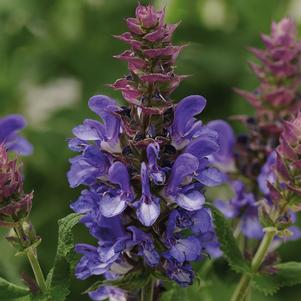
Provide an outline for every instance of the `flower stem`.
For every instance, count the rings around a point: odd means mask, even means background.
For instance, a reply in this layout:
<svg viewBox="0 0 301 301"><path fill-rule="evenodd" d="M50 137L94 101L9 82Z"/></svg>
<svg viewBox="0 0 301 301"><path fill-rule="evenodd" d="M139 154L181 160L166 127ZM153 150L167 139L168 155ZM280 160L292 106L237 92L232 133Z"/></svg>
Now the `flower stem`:
<svg viewBox="0 0 301 301"><path fill-rule="evenodd" d="M42 292L46 292L47 288L46 282L40 265L39 262L36 252L32 248L29 248L28 252L27 250L27 256L35 276L35 278L39 287Z"/></svg>
<svg viewBox="0 0 301 301"><path fill-rule="evenodd" d="M250 279L249 278L247 275L243 275L240 280L231 298L231 301L240 301L245 300L245 298L248 292Z"/></svg>
<svg viewBox="0 0 301 301"><path fill-rule="evenodd" d="M151 277L147 283L141 291L141 297L140 301L153 301L154 295L154 293L155 279L154 279Z"/></svg>
<svg viewBox="0 0 301 301"><path fill-rule="evenodd" d="M47 287L45 279L37 256L37 252L35 247L30 247L30 246L24 250L26 254L32 269L38 286L42 292L46 292L47 291ZM21 242L23 242L25 238L25 235L23 227L20 223L15 228L15 230Z"/></svg>
<svg viewBox="0 0 301 301"><path fill-rule="evenodd" d="M267 254L270 245L276 233L276 231L268 231L270 232L266 232L254 257L251 264L252 272L257 272L265 258ZM245 274L241 277L241 278L232 296L231 301L240 301L245 300L249 290L250 280L250 276Z"/></svg>

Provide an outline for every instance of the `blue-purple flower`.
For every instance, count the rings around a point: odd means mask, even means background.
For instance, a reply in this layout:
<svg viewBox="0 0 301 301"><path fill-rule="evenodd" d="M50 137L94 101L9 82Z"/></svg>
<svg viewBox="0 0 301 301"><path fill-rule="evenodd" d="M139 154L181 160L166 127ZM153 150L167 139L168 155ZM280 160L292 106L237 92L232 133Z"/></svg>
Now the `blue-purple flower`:
<svg viewBox="0 0 301 301"><path fill-rule="evenodd" d="M19 115L9 115L0 119L0 144L5 144L5 145L9 151L13 151L22 155L28 155L32 153L32 145L24 138L18 135L18 132L26 126L26 122L23 116Z"/></svg>
<svg viewBox="0 0 301 301"><path fill-rule="evenodd" d="M106 111L113 120L115 144L109 139L103 123L91 120L74 129L75 136L70 143L70 148L81 153L70 160L71 166L68 176L71 187L82 185L87 186L77 201L70 206L76 212L84 214L82 221L98 242L97 246L78 244L75 251L83 255L76 269L77 278L84 279L92 275L104 275L109 272L120 277L134 267L128 262L126 254L130 253L133 258L142 258L145 265L156 269L160 263L167 274L182 285L186 285L192 281L193 274L188 262L200 260L203 254L219 250L212 224L212 220L209 211L203 208L205 201L204 191L207 186L215 186L224 182L224 175L211 165L208 158L219 150L218 133L211 128L204 126L190 114L183 122L192 125L196 123L194 135L185 135L185 143L177 146L179 155L175 156L176 152L169 152L174 147L171 139L169 149L162 142L147 138L136 143L135 150L145 160L139 162L128 149L132 146L123 144L121 136L125 133L120 117L117 113L123 110L113 105L111 109L98 107L98 112ZM175 128L182 129L181 120L175 119L170 127L170 137L176 133ZM107 106L106 97L97 96L98 104L102 103ZM155 242L158 238L164 250L158 250ZM175 111L187 102L187 97L177 105ZM181 235L184 230L193 232L189 237ZM137 227L137 223L150 229L146 233L144 228ZM204 99L194 95L191 99ZM115 147L116 143L121 148L119 152ZM174 265L175 270L172 274L170 270ZM164 213L160 219L162 208ZM157 231L162 234L155 235Z"/></svg>
<svg viewBox="0 0 301 301"><path fill-rule="evenodd" d="M206 105L206 100L201 96L196 95L192 95L183 99L176 107L174 115L174 120L171 129L171 135L173 144L177 149L187 145L191 140L193 138L198 136L202 127L202 122L197 120L194 116L200 114L204 109Z"/></svg>
<svg viewBox="0 0 301 301"><path fill-rule="evenodd" d="M127 295L125 291L121 289L111 286L101 286L101 287L96 290L97 291L89 292L89 294L90 298L94 301L101 301L105 300L114 301L127 301Z"/></svg>
<svg viewBox="0 0 301 301"><path fill-rule="evenodd" d="M258 210L259 205L256 201L255 197L252 192L246 191L245 185L240 181L233 181L232 185L235 195L230 201L223 201L219 200L215 201L215 205L227 218L232 219L237 218L239 222L238 226L240 230L246 237L251 238L259 239L262 237L263 233L262 227L259 221Z"/></svg>
<svg viewBox="0 0 301 301"><path fill-rule="evenodd" d="M96 95L89 100L89 108L100 117L102 121L87 119L73 130L74 137L69 142L69 148L79 154L70 160L71 167L68 173L68 179L71 187L86 186L79 198L70 206L74 211L83 214L81 221L97 241L96 245L78 244L75 249L82 256L76 268L76 275L80 280L94 275L101 275L105 277L121 278L130 273L154 270L185 286L192 283L194 275L190 262L202 260L205 254L218 254L219 250L209 210L204 208L206 187L216 186L224 182L225 176L216 167L212 166L210 158L220 151L221 141L216 130L203 124L195 117L205 109L206 101L202 96L194 95L186 97L175 106L168 96L180 82L182 78L173 73L173 64L181 48L170 44L170 35L176 26L162 24L164 11L157 12L150 6L146 7L139 5L135 17L127 20L129 32L117 37L131 45L132 49L116 57L128 62L131 74L115 82L112 87L121 91L129 105L125 107L118 106L116 101L106 96ZM104 296L111 297L109 288L100 288L89 296L100 301ZM153 41L162 41L162 48L153 48ZM164 65L157 63L164 58ZM153 71L149 73L150 63Z"/></svg>
<svg viewBox="0 0 301 301"><path fill-rule="evenodd" d="M218 138L219 150L213 154L213 158L214 162L219 164L221 166L225 167L229 166L234 163L234 147L236 140L233 130L230 125L226 122L222 120L215 120L208 123L208 127L218 133Z"/></svg>
<svg viewBox="0 0 301 301"><path fill-rule="evenodd" d="M142 194L140 199L137 203L137 216L139 220L142 224L146 226L150 226L153 225L159 216L160 212L160 198L155 196L151 194L148 173L145 163L143 162L141 165L141 176Z"/></svg>

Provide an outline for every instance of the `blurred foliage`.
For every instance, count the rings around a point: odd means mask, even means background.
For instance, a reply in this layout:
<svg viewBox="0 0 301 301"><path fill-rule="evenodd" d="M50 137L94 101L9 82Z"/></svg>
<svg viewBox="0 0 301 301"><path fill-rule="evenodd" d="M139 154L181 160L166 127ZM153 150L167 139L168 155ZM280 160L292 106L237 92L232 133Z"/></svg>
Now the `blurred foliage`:
<svg viewBox="0 0 301 301"><path fill-rule="evenodd" d="M68 160L73 154L68 150L66 141L73 127L87 117L96 118L87 108L87 100L94 94L109 94L122 102L120 95L104 85L126 74L126 65L115 61L111 56L119 53L127 47L120 42L113 39L111 35L122 33L125 29L123 18L133 15L137 0L0 0L0 115L12 113L22 113L26 115L29 123L26 135L34 145L35 153L24 160L27 191L34 189L35 195L32 220L43 239L39 252L43 268L46 272L53 263L57 237L57 220L69 213L69 203L76 198L78 192L69 188L65 176L68 169ZM167 21L172 22L183 21L175 35L175 42L189 44L180 57L178 63L178 73L193 75L172 95L176 102L188 94L203 94L208 100L208 105L202 117L205 121L210 119L225 118L232 114L251 113L251 107L233 92L232 87L251 89L256 85L256 80L247 67L247 61L252 56L246 51L247 46L260 46L259 32L269 32L271 20L278 20L291 10L293 14L299 13L294 9L298 0L247 0L169 0L155 1L158 6L167 5ZM224 300L239 277L233 274L222 260L218 260L213 266L210 272L215 271L217 275L208 282L183 290L180 300ZM17 283L19 278L19 271L29 268L25 261L11 255L12 249L2 238L0 242L0 275ZM284 260L301 260L300 248L301 242L291 242L280 249ZM50 90L49 86L56 87L56 79L71 79L76 85L76 97L71 92L71 101L65 103L60 98L75 87L61 85L59 89ZM72 292L68 301L89 300L80 293L90 284L73 279ZM295 300L301 293L301 287L281 290L272 300ZM84 229L78 226L76 236L78 241L90 241ZM272 299L254 293L251 300L258 301ZM169 297L165 295L164 300L177 300ZM3 239L6 232L0 231ZM213 292L213 297L209 297L209 292Z"/></svg>

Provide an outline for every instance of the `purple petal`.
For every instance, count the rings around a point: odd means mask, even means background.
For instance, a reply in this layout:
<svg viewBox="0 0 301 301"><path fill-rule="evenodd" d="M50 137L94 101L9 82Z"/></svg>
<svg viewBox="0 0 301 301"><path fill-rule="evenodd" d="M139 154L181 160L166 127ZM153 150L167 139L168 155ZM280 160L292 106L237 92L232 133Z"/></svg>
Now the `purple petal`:
<svg viewBox="0 0 301 301"><path fill-rule="evenodd" d="M191 142L185 149L185 152L189 153L200 159L206 156L213 154L219 150L219 146L217 142L213 140L209 137L199 137Z"/></svg>
<svg viewBox="0 0 301 301"><path fill-rule="evenodd" d="M200 171L196 178L199 182L206 186L213 187L221 184L225 182L225 175L217 169L215 168L207 168L205 169Z"/></svg>
<svg viewBox="0 0 301 301"><path fill-rule="evenodd" d="M150 189L149 178L147 168L145 163L143 162L142 161L141 168L141 179L142 191L142 195L146 196L147 198L152 196L151 195Z"/></svg>
<svg viewBox="0 0 301 301"><path fill-rule="evenodd" d="M207 210L208 209L201 209L194 214L192 218L193 224L191 228L192 231L197 234L198 233L203 233L208 232L212 225L211 218L211 217Z"/></svg>
<svg viewBox="0 0 301 301"><path fill-rule="evenodd" d="M160 146L159 145L156 141L155 143L152 143L147 146L147 151L148 165L151 166L151 167L156 165L157 163L157 159L159 159Z"/></svg>
<svg viewBox="0 0 301 301"><path fill-rule="evenodd" d="M152 143L147 146L147 151L148 167L150 171L150 176L156 185L162 185L165 183L166 177L165 172L163 172L160 168L157 163L157 161L159 157L160 148L158 143Z"/></svg>
<svg viewBox="0 0 301 301"><path fill-rule="evenodd" d="M122 237L126 237L127 233L124 228L122 224L122 222L120 216L116 216L109 218L107 218L103 216L98 216L97 225L97 231L94 232L95 236L98 240L98 245L104 247L113 245L116 241Z"/></svg>
<svg viewBox="0 0 301 301"><path fill-rule="evenodd" d="M160 202L159 198L157 198L153 197L152 199L148 199L146 200L143 196L140 200L137 210L136 209L137 216L140 222L145 226L149 226L153 225L159 216L160 214Z"/></svg>
<svg viewBox="0 0 301 301"><path fill-rule="evenodd" d="M258 216L247 216L243 218L242 222L241 227L243 234L249 238L260 239L262 238L263 234L263 232L262 227L259 221Z"/></svg>
<svg viewBox="0 0 301 301"><path fill-rule="evenodd" d="M177 105L175 110L174 119L172 127L172 134L176 139L183 138L193 132L195 126L196 120L194 116L202 112L206 105L206 99L201 96L196 95L192 95L185 98L180 101Z"/></svg>
<svg viewBox="0 0 301 301"><path fill-rule="evenodd" d="M132 240L136 243L140 243L141 241L145 241L150 239L149 235L144 232L138 228L134 226L130 226L126 228L132 233Z"/></svg>
<svg viewBox="0 0 301 301"><path fill-rule="evenodd" d="M148 265L153 266L154 266L158 265L160 258L160 256L156 250L150 235L137 228L134 226L129 226L131 227L127 227L127 230L131 231L133 235L133 238L134 244L138 244L140 250L139 255L142 255L146 261Z"/></svg>
<svg viewBox="0 0 301 301"><path fill-rule="evenodd" d="M68 179L69 183L72 188L79 186L81 184L86 184L88 180L97 175L97 168L93 166L86 162L82 157L83 156L79 156L72 159L72 164L70 169L67 174Z"/></svg>
<svg viewBox="0 0 301 301"><path fill-rule="evenodd" d="M160 261L160 256L158 252L156 250L153 244L148 242L141 245L141 254L143 255L146 262L149 266L154 267L158 265Z"/></svg>
<svg viewBox="0 0 301 301"><path fill-rule="evenodd" d="M169 254L180 263L182 263L186 261L194 261L198 259L201 253L201 248L200 243L198 239L192 236L185 239L181 239L177 240L176 244L172 246L173 247L169 250Z"/></svg>
<svg viewBox="0 0 301 301"><path fill-rule="evenodd" d="M102 196L102 197L100 201L99 208L102 215L108 218L111 217L118 215L122 212L124 211L127 206L127 203L125 198L124 198L120 195L111 195L107 193Z"/></svg>
<svg viewBox="0 0 301 301"><path fill-rule="evenodd" d="M9 115L5 117L0 119L0 143L1 143L6 140L6 138L10 136L12 134L22 129L26 126L26 121L23 116L19 115Z"/></svg>
<svg viewBox="0 0 301 301"><path fill-rule="evenodd" d="M103 139L103 134L104 130L103 125L96 121L90 119L86 119L83 124L78 126L73 129L73 133L78 139L87 141L92 140L99 140Z"/></svg>
<svg viewBox="0 0 301 301"><path fill-rule="evenodd" d="M13 151L21 155L28 155L32 154L33 150L33 146L24 138L20 136L16 135L15 137L9 137L6 141L6 145L8 149L8 150Z"/></svg>
<svg viewBox="0 0 301 301"><path fill-rule="evenodd" d="M81 194L77 201L71 204L70 207L72 210L78 213L87 213L94 210L96 211L99 208L97 207L99 200L99 198L96 193L92 192L88 190L83 190L81 193Z"/></svg>
<svg viewBox="0 0 301 301"><path fill-rule="evenodd" d="M89 105L90 109L100 116L103 119L105 128L105 135L107 140L115 142L117 141L120 131L120 118L114 113L120 110L120 108L119 108L114 100L106 96L102 95L96 95L98 96L93 96L89 101Z"/></svg>
<svg viewBox="0 0 301 301"><path fill-rule="evenodd" d="M172 168L171 175L170 174L167 190L167 192L173 195L177 192L179 186L187 176L191 176L198 169L199 163L198 159L194 156L190 154L186 153L179 155L175 162Z"/></svg>
<svg viewBox="0 0 301 301"><path fill-rule="evenodd" d="M116 241L114 241L112 245L108 246L102 246L98 248L98 255L101 262L112 263L116 261L120 256L120 253L125 250L126 246L126 243L128 239L129 238L125 236L120 238L118 237Z"/></svg>
<svg viewBox="0 0 301 301"><path fill-rule="evenodd" d="M77 156L70 160L71 164L71 168L67 174L70 186L75 187L81 184L87 184L91 182L95 182L97 177L99 177L107 173L109 163L107 157L96 147L91 145L85 150L83 155Z"/></svg>
<svg viewBox="0 0 301 301"><path fill-rule="evenodd" d="M190 191L192 192L184 193L180 193L176 196L175 200L178 205L183 208L189 211L193 211L198 210L202 208L205 202L205 198L203 194L201 192L197 191Z"/></svg>
<svg viewBox="0 0 301 301"><path fill-rule="evenodd" d="M112 164L109 170L109 179L111 183L117 184L120 186L121 190L129 194L131 194L130 180L127 168L122 162L117 161Z"/></svg>
<svg viewBox="0 0 301 301"><path fill-rule="evenodd" d="M97 248L91 245L87 244L78 244L75 246L75 250L78 254L79 253L83 255L96 255L97 253Z"/></svg>
<svg viewBox="0 0 301 301"><path fill-rule="evenodd" d="M101 117L102 117L104 113L108 111L108 109L113 111L118 108L115 101L111 98L107 96L103 95L97 95L90 98L88 104L90 109L94 112Z"/></svg>
<svg viewBox="0 0 301 301"><path fill-rule="evenodd" d="M224 121L222 120L216 120L208 123L208 127L214 130L218 133L218 138L219 150L213 154L214 158L217 162L226 163L231 162L233 159L233 149L235 141L235 136L233 131L230 125Z"/></svg>
<svg viewBox="0 0 301 301"><path fill-rule="evenodd" d="M88 146L87 142L86 142L75 137L76 138L69 139L68 142L68 146L70 150L78 152L83 152L87 147Z"/></svg>
<svg viewBox="0 0 301 301"><path fill-rule="evenodd" d="M235 217L236 217L237 212L236 210L230 201L228 201L216 200L214 203L215 206L223 213L225 217L231 219Z"/></svg>
<svg viewBox="0 0 301 301"><path fill-rule="evenodd" d="M106 272L108 265L107 263L101 263L99 259L98 253L96 248L90 245L86 244L79 244L75 246L75 251L79 253L84 255L80 260L77 265L75 270L75 274L77 278L83 280L91 276L92 275L100 275Z"/></svg>
<svg viewBox="0 0 301 301"><path fill-rule="evenodd" d="M214 258L218 258L222 256L223 254L223 253L220 248L220 246L218 242L211 242L206 245L206 251L209 255L210 257L216 259Z"/></svg>
<svg viewBox="0 0 301 301"><path fill-rule="evenodd" d="M110 286L101 286L96 290L92 292L89 292L89 297L94 301L101 301L105 300L114 301L127 301L127 299L126 292L119 288Z"/></svg>
<svg viewBox="0 0 301 301"><path fill-rule="evenodd" d="M299 227L295 226L292 226L287 229L292 233L292 235L288 237L288 240L292 241L299 240L301 237L301 231Z"/></svg>
<svg viewBox="0 0 301 301"><path fill-rule="evenodd" d="M269 187L268 186L268 181L270 184L274 184L276 179L275 180L275 175L273 170L272 168L273 166L276 162L277 155L275 151L273 151L269 156L266 162L262 167L259 175L257 179L257 182L262 193L263 193L266 195L268 195L270 191Z"/></svg>
<svg viewBox="0 0 301 301"><path fill-rule="evenodd" d="M194 276L194 274L190 265L183 265L177 264L173 262L169 262L167 266L167 273L170 278L170 279L174 280L178 283L183 287L186 287L192 284Z"/></svg>

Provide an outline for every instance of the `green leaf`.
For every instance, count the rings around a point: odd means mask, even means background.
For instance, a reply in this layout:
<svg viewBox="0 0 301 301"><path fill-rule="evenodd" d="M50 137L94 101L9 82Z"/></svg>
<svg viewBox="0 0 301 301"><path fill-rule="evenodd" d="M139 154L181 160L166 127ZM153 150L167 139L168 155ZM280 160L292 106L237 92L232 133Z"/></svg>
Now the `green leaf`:
<svg viewBox="0 0 301 301"><path fill-rule="evenodd" d="M51 296L48 293L44 294L40 293L42 294L32 295L30 295L30 301L51 301L53 300Z"/></svg>
<svg viewBox="0 0 301 301"><path fill-rule="evenodd" d="M9 282L6 280L0 277L0 300L11 300L26 296L30 294L30 292L28 288L22 287Z"/></svg>
<svg viewBox="0 0 301 301"><path fill-rule="evenodd" d="M229 264L232 269L239 273L250 273L251 269L249 264L244 258L238 247L233 235L233 231L229 222L220 211L211 204L206 204L211 210L213 216L215 227L216 234L217 234L221 249Z"/></svg>
<svg viewBox="0 0 301 301"><path fill-rule="evenodd" d="M146 271L137 271L133 272L130 272L123 277L119 279L113 280L108 280L98 281L88 288L84 293L87 293L93 291L97 289L101 286L109 285L110 286L115 286L119 288L131 291L137 289L144 287L148 280L150 276L150 273Z"/></svg>
<svg viewBox="0 0 301 301"><path fill-rule="evenodd" d="M301 262L288 262L286 263L281 263L274 266L277 271L275 274L269 275L260 273L253 275L252 280L252 285L260 291L267 295L271 295L276 293L281 287L288 286L292 286L301 283Z"/></svg>
<svg viewBox="0 0 301 301"><path fill-rule="evenodd" d="M50 287L50 293L53 300L59 301L63 301L70 293L69 289L71 273L71 266L74 260L75 255L74 248L74 241L72 231L73 227L78 223L81 217L80 214L73 213L63 218L58 221L59 228L58 239L58 244L57 251L53 268L50 271L47 277L47 282Z"/></svg>

